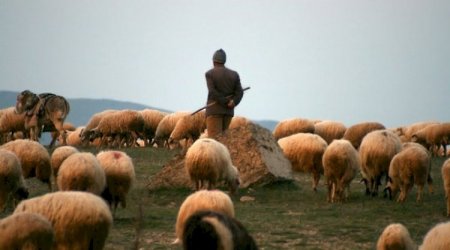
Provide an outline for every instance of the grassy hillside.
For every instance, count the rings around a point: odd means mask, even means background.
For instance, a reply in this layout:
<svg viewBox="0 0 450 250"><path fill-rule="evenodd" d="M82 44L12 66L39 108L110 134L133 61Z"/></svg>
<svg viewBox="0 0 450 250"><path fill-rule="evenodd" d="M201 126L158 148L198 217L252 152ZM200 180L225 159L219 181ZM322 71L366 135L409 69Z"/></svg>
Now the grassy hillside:
<svg viewBox="0 0 450 250"><path fill-rule="evenodd" d="M446 209L440 171L444 158L434 158L432 164L435 191L433 195L425 191L423 203L415 202L415 187L409 195L406 202L402 205L381 197L368 197L364 195L364 186L356 178L352 184L349 200L342 204L331 204L326 201L326 188L322 179L317 193L313 192L311 186L311 176L299 174L294 182L282 183L240 190L238 195L232 198L235 204L236 216L251 233L261 249L374 249L376 240L386 225L399 221L405 225L416 243L421 242L424 235L436 223L449 220L444 216ZM106 249L182 249L170 244L174 239L174 226L179 206L192 191L188 189L169 189L150 191L146 188L152 176L160 170L164 164L178 152L164 149L150 148L125 149L134 160L136 171L137 181L129 195L127 209L119 208L111 231L107 241ZM31 196L36 196L49 191L44 185L32 179L29 181L31 188ZM239 198L245 195L256 198L251 202L240 202ZM8 215L11 211L10 206L0 217ZM98 152L94 149L88 150L94 153Z"/></svg>

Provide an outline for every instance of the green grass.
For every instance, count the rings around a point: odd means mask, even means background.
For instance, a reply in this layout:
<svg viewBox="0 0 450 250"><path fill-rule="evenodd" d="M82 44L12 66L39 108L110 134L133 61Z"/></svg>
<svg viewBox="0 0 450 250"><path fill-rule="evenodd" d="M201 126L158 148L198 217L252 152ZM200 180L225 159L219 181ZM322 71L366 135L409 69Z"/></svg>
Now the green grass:
<svg viewBox="0 0 450 250"><path fill-rule="evenodd" d="M235 205L236 216L254 237L260 249L374 249L377 240L384 227L391 223L403 223L409 230L414 241L419 245L428 230L438 222L447 221L445 199L440 171L444 158L432 158L432 176L434 180L434 194L429 194L427 187L422 203L415 202L416 188L409 194L405 203L401 204L382 197L369 197L364 194L365 187L356 178L351 186L351 193L347 202L338 204L331 204L326 201L327 191L322 177L317 193L312 191L310 175L299 175L294 182L275 183L264 187L256 187L240 190L238 195L232 198ZM137 181L128 197L128 205L126 209L118 208L113 226L106 243L106 249L182 249L170 244L175 238L174 227L179 206L193 190L187 189L165 189L149 191L146 187L152 176L160 171L164 164L178 152L152 148L124 149L134 159ZM32 197L48 192L45 186L32 178L29 182ZM245 195L255 197L254 201L240 203L239 198ZM9 206L1 215L1 219L13 211Z"/></svg>

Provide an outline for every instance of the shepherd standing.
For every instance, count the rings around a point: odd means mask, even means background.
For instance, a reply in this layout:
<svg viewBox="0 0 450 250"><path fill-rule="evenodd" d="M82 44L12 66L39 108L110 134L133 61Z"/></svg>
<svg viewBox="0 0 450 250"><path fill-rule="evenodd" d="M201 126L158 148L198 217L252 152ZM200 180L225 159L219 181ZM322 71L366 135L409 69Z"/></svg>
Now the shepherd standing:
<svg viewBox="0 0 450 250"><path fill-rule="evenodd" d="M206 123L207 125L208 137L213 138L225 131L229 127L231 120L234 115L234 109L240 102L243 96L243 90L241 84L239 75L237 72L225 67L226 57L225 50L219 49L213 54L213 63L214 67L205 73L208 91L206 114ZM213 105L208 105L213 103Z"/></svg>

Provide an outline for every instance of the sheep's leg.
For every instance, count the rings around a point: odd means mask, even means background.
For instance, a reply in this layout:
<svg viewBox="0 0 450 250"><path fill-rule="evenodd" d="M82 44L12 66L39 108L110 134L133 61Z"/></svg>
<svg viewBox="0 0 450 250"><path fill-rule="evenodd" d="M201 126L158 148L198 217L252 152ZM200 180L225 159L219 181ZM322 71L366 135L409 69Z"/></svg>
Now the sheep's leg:
<svg viewBox="0 0 450 250"><path fill-rule="evenodd" d="M332 202L332 197L334 196L332 195L333 189L333 185L331 181L332 180L328 180L327 182L328 186L328 191L327 200L328 202Z"/></svg>
<svg viewBox="0 0 450 250"><path fill-rule="evenodd" d="M447 200L447 216L450 217L450 197L448 194L446 198Z"/></svg>
<svg viewBox="0 0 450 250"><path fill-rule="evenodd" d="M416 201L419 202L422 200L423 186L424 185L419 185L421 186L418 186L417 196Z"/></svg>
<svg viewBox="0 0 450 250"><path fill-rule="evenodd" d="M433 194L434 193L433 186L433 182L432 178L430 174L428 174L427 181L429 193Z"/></svg>
<svg viewBox="0 0 450 250"><path fill-rule="evenodd" d="M320 173L319 173L316 171L314 171L313 174L313 189L316 193L317 189L317 188L320 178Z"/></svg>

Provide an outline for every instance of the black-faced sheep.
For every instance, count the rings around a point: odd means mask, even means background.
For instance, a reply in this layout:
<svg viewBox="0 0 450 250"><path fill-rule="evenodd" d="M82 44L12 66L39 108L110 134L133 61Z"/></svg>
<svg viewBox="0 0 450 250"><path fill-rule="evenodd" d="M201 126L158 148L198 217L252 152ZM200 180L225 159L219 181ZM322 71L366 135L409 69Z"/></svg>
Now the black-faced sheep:
<svg viewBox="0 0 450 250"><path fill-rule="evenodd" d="M59 171L59 169L63 161L69 157L71 155L79 152L78 149L72 146L61 146L59 147L58 147L52 152L51 157L51 163L53 175L55 180Z"/></svg>
<svg viewBox="0 0 450 250"><path fill-rule="evenodd" d="M437 124L432 124L425 127L421 129L412 135L411 141L416 142L421 144L429 150L432 154L437 155L438 150L442 144L445 153L446 151L446 146L449 142L450 130L450 123L439 123Z"/></svg>
<svg viewBox="0 0 450 250"><path fill-rule="evenodd" d="M432 187L431 178L429 178L429 172L431 161L431 157L426 149L418 143L405 143L402 150L392 158L389 168L389 179L387 187L390 197L395 196L399 188L400 191L397 201L400 202L405 202L408 193L415 183L418 189L416 201L421 201L422 199L423 188L427 180L431 191Z"/></svg>
<svg viewBox="0 0 450 250"><path fill-rule="evenodd" d="M441 222L443 223L439 223L429 230L425 236L421 245L418 250L445 250L449 249L450 243L450 239L449 235L450 229L450 222Z"/></svg>
<svg viewBox="0 0 450 250"><path fill-rule="evenodd" d="M313 182L312 186L314 191L316 191L320 179L320 175L323 174L322 156L326 149L327 145L326 141L319 136L314 134L306 133L298 133L293 135L292 135L279 139L278 143L283 151L283 153L290 161L292 165L292 170L298 172L302 172L311 173L313 176Z"/></svg>
<svg viewBox="0 0 450 250"><path fill-rule="evenodd" d="M144 109L139 111L141 114L143 118L144 122L143 135L144 145L147 146L151 144L155 136L156 130L159 123L167 114L167 113L158 110L150 109Z"/></svg>
<svg viewBox="0 0 450 250"><path fill-rule="evenodd" d="M11 141L1 146L0 148L8 150L16 154L19 159L21 163L22 169L22 173L25 178L30 178L35 177L44 183L47 183L50 190L52 190L51 183L51 177L52 173L51 168L50 156L46 148L38 142L24 139L16 139L18 140Z"/></svg>
<svg viewBox="0 0 450 250"><path fill-rule="evenodd" d="M106 180L105 173L98 160L92 153L86 152L79 152L71 155L63 161L59 169L56 181L59 190L64 191L72 190L77 191L84 191L99 195L104 191L106 184Z"/></svg>
<svg viewBox="0 0 450 250"><path fill-rule="evenodd" d="M113 215L117 207L119 203L120 203L124 209L126 206L126 197L133 184L135 180L135 174L134 165L132 160L125 152L117 151L100 151L96 157L104 171L106 178L106 187L103 192L102 196L109 204L113 210Z"/></svg>
<svg viewBox="0 0 450 250"><path fill-rule="evenodd" d="M113 221L109 207L103 199L87 192L71 191L59 191L22 201L15 210L13 214L25 212L37 213L43 216L49 220L53 227L55 238L53 249L93 249L98 250L103 249Z"/></svg>
<svg viewBox="0 0 450 250"><path fill-rule="evenodd" d="M179 119L180 120L183 116L187 116L191 114L190 113L185 111L176 111L178 112L171 113L166 115L159 123L156 130L154 139L154 143L155 143L160 147L165 146L169 148L170 148L170 145L168 141L172 132L174 129Z"/></svg>
<svg viewBox="0 0 450 250"><path fill-rule="evenodd" d="M381 183L381 178L384 176L388 176L389 167L391 160L402 148L402 144L399 137L391 131L387 130L377 130L369 133L362 140L359 151L361 162L361 173L364 178L366 178L366 194L370 194L375 197L378 193L378 188Z"/></svg>
<svg viewBox="0 0 450 250"><path fill-rule="evenodd" d="M315 124L314 125L314 133L320 136L329 144L334 140L337 139L341 139L345 133L346 129L347 129L345 125L343 123L335 121L322 121Z"/></svg>
<svg viewBox="0 0 450 250"><path fill-rule="evenodd" d="M379 237L377 243L376 250L413 250L418 249L416 245L413 241L407 228L403 225L399 223L394 223L387 226Z"/></svg>
<svg viewBox="0 0 450 250"><path fill-rule="evenodd" d="M355 148L355 149L359 149L361 143L364 137L370 132L377 130L384 130L385 128L386 127L382 124L377 122L364 122L356 124L355 124L347 128L347 129L342 138L343 139L349 140Z"/></svg>
<svg viewBox="0 0 450 250"><path fill-rule="evenodd" d="M4 211L3 210L9 197L19 201L23 199L28 198L28 192L23 178L22 173L21 165L19 160L15 154L9 151L0 148L0 211Z"/></svg>
<svg viewBox="0 0 450 250"><path fill-rule="evenodd" d="M183 249L187 250L202 249L241 249L256 250L258 248L253 238L239 221L227 215L213 211L200 211L190 216L187 220L184 228L183 237Z"/></svg>
<svg viewBox="0 0 450 250"><path fill-rule="evenodd" d="M175 229L176 239L174 243L181 243L183 239L183 230L185 227L186 220L192 215L198 211L209 210L225 214L233 218L234 218L235 214L234 206L232 201L230 197L225 193L219 190L200 190L190 195L184 200L179 209L176 221Z"/></svg>
<svg viewBox="0 0 450 250"><path fill-rule="evenodd" d="M443 185L445 193L447 208L447 216L450 217L450 158L443 163L441 170L443 182Z"/></svg>
<svg viewBox="0 0 450 250"><path fill-rule="evenodd" d="M193 143L191 147L187 150L185 158L185 167L189 175L192 182L195 183L196 191L203 188L214 189L220 181L225 181L228 185L231 192L233 193L239 188L239 173L236 167L233 166L230 154L226 146L216 140L209 138L202 138L204 139L199 139Z"/></svg>
<svg viewBox="0 0 450 250"><path fill-rule="evenodd" d="M181 117L177 122L169 138L169 145L175 142L179 142L184 139L187 141L187 145L195 141L199 138L201 134L206 128L206 120L205 111L200 111L193 115L189 115Z"/></svg>
<svg viewBox="0 0 450 250"><path fill-rule="evenodd" d="M298 133L314 133L314 122L307 119L297 118L293 118L289 119L286 119L279 122L275 127L273 131L273 135L276 140Z"/></svg>
<svg viewBox="0 0 450 250"><path fill-rule="evenodd" d="M345 198L345 190L349 188L351 182L360 170L360 162L358 153L349 141L341 139L339 140L334 140L326 149L323 155L322 162L324 170L324 174L328 187L328 201L331 202L343 201Z"/></svg>
<svg viewBox="0 0 450 250"><path fill-rule="evenodd" d="M0 221L0 249L28 249L51 250L53 245L54 237L53 227L49 221L42 215L35 213L22 212L22 213L13 214L1 220Z"/></svg>

